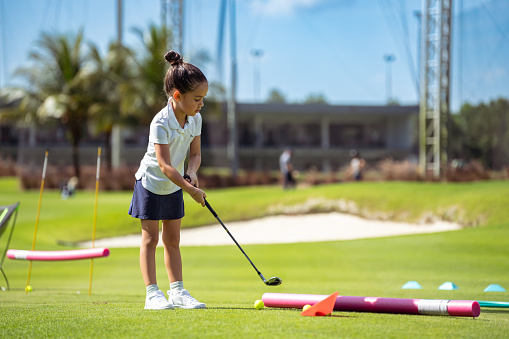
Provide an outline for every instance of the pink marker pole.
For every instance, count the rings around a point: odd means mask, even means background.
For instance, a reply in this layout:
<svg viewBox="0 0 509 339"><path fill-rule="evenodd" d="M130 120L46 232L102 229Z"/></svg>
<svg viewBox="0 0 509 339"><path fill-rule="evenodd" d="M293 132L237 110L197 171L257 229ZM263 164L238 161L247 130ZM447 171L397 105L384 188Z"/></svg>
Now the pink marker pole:
<svg viewBox="0 0 509 339"><path fill-rule="evenodd" d="M480 307L478 301L454 300L403 299L395 298L338 296L334 306L334 310L339 311L367 312L378 313L414 314L419 315L442 315L472 317L478 317L480 314ZM313 305L329 296L326 295L300 294L275 293L265 293L262 297L265 307L292 308L301 308L306 305Z"/></svg>
<svg viewBox="0 0 509 339"><path fill-rule="evenodd" d="M62 251L35 251L21 250L11 249L7 251L7 257L11 259L25 260L48 261L58 261L71 260L88 259L102 257L107 257L110 253L109 249L105 248L91 248L89 249L72 250Z"/></svg>

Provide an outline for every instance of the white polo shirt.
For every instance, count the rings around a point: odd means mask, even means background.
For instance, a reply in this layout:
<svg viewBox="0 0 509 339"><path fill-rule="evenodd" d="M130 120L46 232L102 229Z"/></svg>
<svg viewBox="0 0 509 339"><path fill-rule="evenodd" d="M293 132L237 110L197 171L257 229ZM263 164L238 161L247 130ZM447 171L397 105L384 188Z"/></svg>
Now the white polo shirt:
<svg viewBox="0 0 509 339"><path fill-rule="evenodd" d="M291 156L290 152L286 151L284 151L280 156L279 161L280 169L282 174L287 174L288 172L288 163L290 162Z"/></svg>
<svg viewBox="0 0 509 339"><path fill-rule="evenodd" d="M169 104L155 115L150 125L149 143L145 154L135 175L136 179L141 181L144 188L153 193L161 195L165 195L173 193L181 189L171 181L161 170L157 161L154 144L167 144L170 151L170 160L171 166L177 170L182 176L184 173L184 163L191 143L195 136L201 135L202 117L198 112L194 117L187 116L187 122L182 129L176 118L172 106Z"/></svg>

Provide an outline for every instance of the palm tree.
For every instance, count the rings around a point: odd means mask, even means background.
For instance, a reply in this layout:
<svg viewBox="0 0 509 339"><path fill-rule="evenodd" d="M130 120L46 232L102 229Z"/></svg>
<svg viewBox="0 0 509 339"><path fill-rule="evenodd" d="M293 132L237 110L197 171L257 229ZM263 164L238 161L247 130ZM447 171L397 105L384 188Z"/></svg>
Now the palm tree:
<svg viewBox="0 0 509 339"><path fill-rule="evenodd" d="M164 76L168 66L164 58L165 53L170 49L172 38L171 30L163 26L159 27L151 22L146 33L138 28L133 28L132 31L139 39L142 44L141 52L136 57L137 62L136 69L136 80L133 84L130 95L124 103L137 111L144 123L150 122L152 116L166 104L166 100L163 87L164 83Z"/></svg>
<svg viewBox="0 0 509 339"><path fill-rule="evenodd" d="M36 113L37 109L42 103L41 99L38 94L33 92L29 88L25 89L14 87L8 87L1 89L0 97L5 106L1 110L0 121L7 121L15 124L20 127L20 134L22 135L25 128L29 128L29 146L34 146L35 142L35 132L37 127L42 124ZM20 141L24 139L24 137L20 137ZM18 160L21 156L19 153Z"/></svg>
<svg viewBox="0 0 509 339"><path fill-rule="evenodd" d="M72 147L72 158L76 176L79 177L80 173L78 146L85 132L88 108L92 99L89 93L83 92L83 82L86 75L84 68L86 60L83 51L83 34L81 30L74 36L54 35L44 32L36 43L36 48L28 55L33 64L28 67L19 68L14 74L18 77L25 79L25 87L7 89L7 95L12 99L18 98L20 103L16 110L19 122L30 120L39 122L51 119L59 119L68 129L68 137Z"/></svg>
<svg viewBox="0 0 509 339"><path fill-rule="evenodd" d="M109 44L108 53L102 58L96 46L92 44L90 46L90 58L92 69L86 81L86 89L94 94L94 103L90 106L89 115L96 132L104 132L106 139L106 156L108 167L111 168L111 137L114 124L129 125L135 125L139 122L136 114L136 109L130 106L132 94L135 90L133 83L135 83L134 74L134 64L135 62L133 53L130 49L115 42Z"/></svg>
<svg viewBox="0 0 509 339"><path fill-rule="evenodd" d="M157 26L152 23L148 27L146 32L138 28L133 28L132 31L139 39L141 43L141 51L136 57L137 62L136 73L136 79L132 88L131 86L129 95L124 103L137 111L138 116L142 119L141 123L149 123L155 113L161 109L166 103L166 99L164 91L164 78L169 65L164 59L165 53L171 49L173 36L171 30L163 26ZM215 103L214 111L220 112L220 101L224 100L225 92L224 87L216 83L211 83L209 86L208 102ZM199 50L191 56L184 56L185 60L199 66L203 66L211 61L209 54L204 50Z"/></svg>

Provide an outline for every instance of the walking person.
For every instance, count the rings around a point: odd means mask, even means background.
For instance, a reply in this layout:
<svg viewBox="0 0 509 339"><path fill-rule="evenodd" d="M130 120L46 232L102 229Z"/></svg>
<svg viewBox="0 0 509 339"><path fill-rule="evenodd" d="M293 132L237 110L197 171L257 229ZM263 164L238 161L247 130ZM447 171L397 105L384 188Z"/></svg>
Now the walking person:
<svg viewBox="0 0 509 339"><path fill-rule="evenodd" d="M349 167L350 174L355 181L361 181L362 179L362 171L365 165L365 160L361 158L359 152L356 150L351 150L350 153L351 158L350 163L350 169Z"/></svg>
<svg viewBox="0 0 509 339"><path fill-rule="evenodd" d="M182 263L180 249L180 234L181 220L184 215L183 191L187 193L198 203L205 207L206 194L199 187L197 172L201 163L201 136L202 118L199 112L204 105L203 101L208 91L208 82L204 74L196 66L185 62L177 52L170 51L165 54L165 59L170 65L164 80L164 89L168 98L167 105L156 114L150 125L149 140L147 150L135 175L136 179L129 214L133 217L141 220L142 238L140 248L140 268L146 288L145 309L154 309L158 310L178 308L190 309L205 308L205 304L194 299L183 286ZM164 261L169 281L168 300L158 286L156 279L156 249L159 239L159 224L161 220L162 226L162 240L164 247ZM189 150L189 157L187 169L184 173L186 155ZM189 175L189 180L184 179L183 174Z"/></svg>
<svg viewBox="0 0 509 339"><path fill-rule="evenodd" d="M283 185L283 189L291 188L295 188L296 182L293 176L293 167L291 163L291 159L293 152L292 147L286 147L283 153L280 155L279 160L280 170L282 175Z"/></svg>

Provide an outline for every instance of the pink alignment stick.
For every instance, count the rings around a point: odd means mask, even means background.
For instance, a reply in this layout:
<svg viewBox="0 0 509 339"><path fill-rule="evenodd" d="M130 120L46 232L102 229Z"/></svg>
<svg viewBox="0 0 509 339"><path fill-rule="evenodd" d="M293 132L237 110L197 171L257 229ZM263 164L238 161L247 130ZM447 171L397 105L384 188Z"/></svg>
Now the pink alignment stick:
<svg viewBox="0 0 509 339"><path fill-rule="evenodd" d="M416 299L385 298L373 297L338 296L334 306L334 310L339 311L369 312L376 313L396 313L407 314L430 315L444 315L470 317L478 317L480 314L480 307L478 301L454 300L438 300ZM313 305L327 297L327 295L299 294L275 293L265 293L262 297L265 307L292 308L301 308L307 304Z"/></svg>
<svg viewBox="0 0 509 339"><path fill-rule="evenodd" d="M11 259L31 260L48 261L55 261L72 260L87 259L101 257L107 257L110 251L106 248L92 248L88 249L73 250L61 251L37 251L19 250L11 249L7 251L7 257Z"/></svg>

